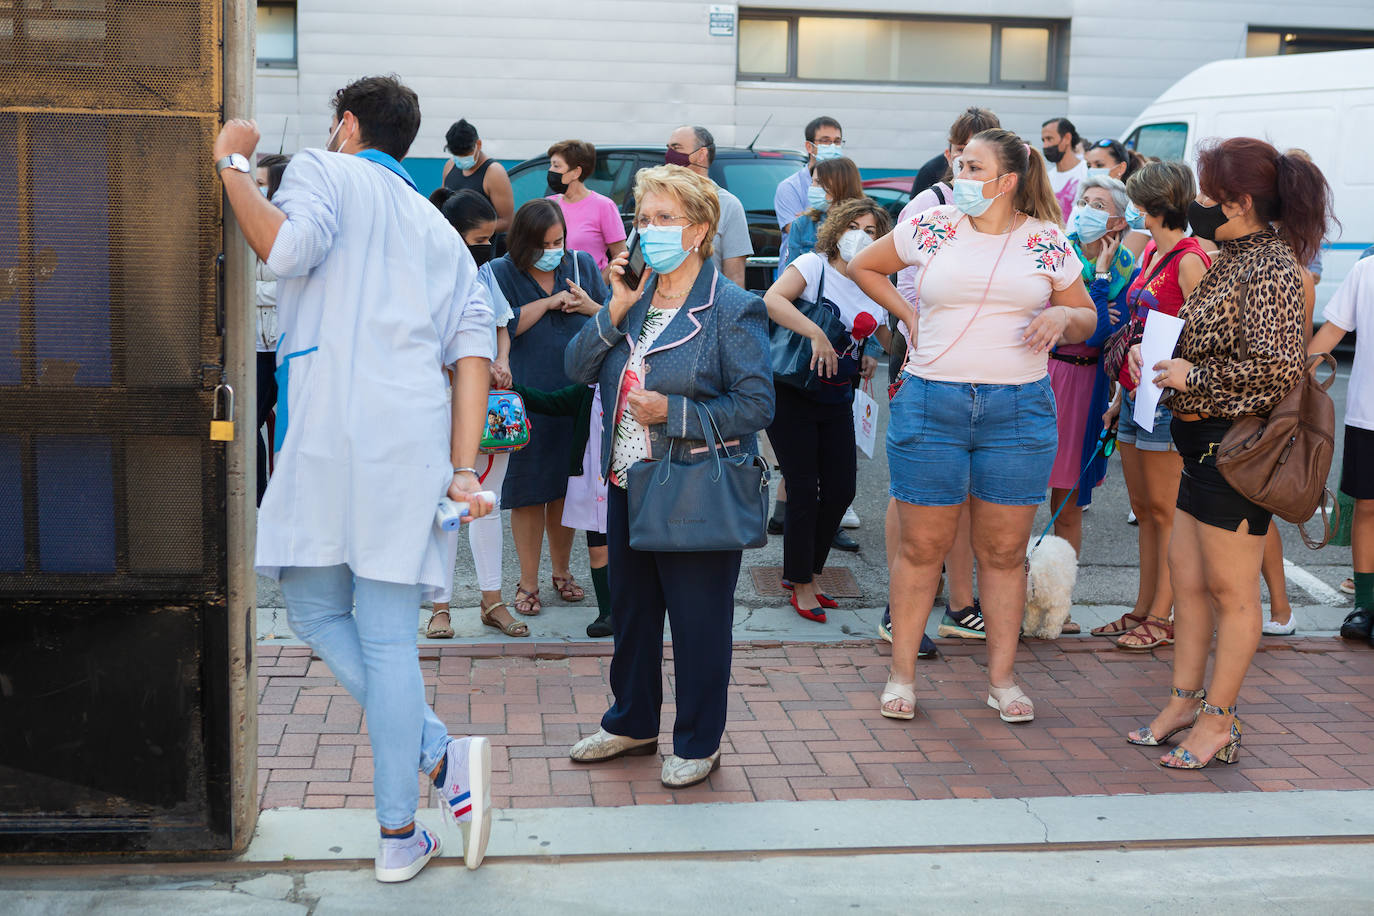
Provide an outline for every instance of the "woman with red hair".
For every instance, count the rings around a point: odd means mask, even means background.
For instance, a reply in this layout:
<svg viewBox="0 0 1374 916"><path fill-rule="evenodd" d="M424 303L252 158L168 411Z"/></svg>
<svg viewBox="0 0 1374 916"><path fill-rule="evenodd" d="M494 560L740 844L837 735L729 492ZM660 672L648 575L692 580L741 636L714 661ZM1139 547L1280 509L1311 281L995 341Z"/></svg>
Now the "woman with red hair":
<svg viewBox="0 0 1374 916"><path fill-rule="evenodd" d="M1235 703L1261 635L1260 566L1271 515L1229 486L1215 465L1216 450L1236 417L1267 414L1301 378L1306 358L1307 314L1304 301L1302 268L1315 254L1331 218L1331 191L1323 175L1308 159L1283 154L1261 139L1233 138L1201 149L1198 164L1200 193L1188 212L1194 235L1219 244L1220 252L1178 312L1185 323L1174 357L1151 366L1156 385L1171 390L1172 435L1183 464L1168 559L1173 584L1176 643L1171 698L1152 722L1126 736L1131 743L1156 747L1187 728L1191 734L1159 762L1169 768L1198 769L1215 759L1235 763L1242 734ZM1204 685L1213 632L1217 648L1210 684ZM1133 379L1141 373L1139 346L1130 352Z"/></svg>

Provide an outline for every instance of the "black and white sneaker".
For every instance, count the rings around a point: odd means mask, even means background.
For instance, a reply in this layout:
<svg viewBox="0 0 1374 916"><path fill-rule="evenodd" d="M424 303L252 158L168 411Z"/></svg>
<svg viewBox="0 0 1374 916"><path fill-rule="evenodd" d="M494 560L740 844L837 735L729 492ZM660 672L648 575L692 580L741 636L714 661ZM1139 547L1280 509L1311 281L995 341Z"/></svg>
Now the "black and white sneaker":
<svg viewBox="0 0 1374 916"><path fill-rule="evenodd" d="M966 607L955 614L947 603L943 618L937 632L939 636L969 639L986 639L985 626L979 602L976 598L972 607Z"/></svg>

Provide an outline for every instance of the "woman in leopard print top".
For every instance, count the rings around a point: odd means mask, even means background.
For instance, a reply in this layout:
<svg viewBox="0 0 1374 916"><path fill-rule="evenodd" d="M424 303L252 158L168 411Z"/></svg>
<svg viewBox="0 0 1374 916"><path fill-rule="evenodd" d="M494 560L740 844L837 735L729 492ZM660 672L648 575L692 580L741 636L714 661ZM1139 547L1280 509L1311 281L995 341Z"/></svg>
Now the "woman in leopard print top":
<svg viewBox="0 0 1374 916"><path fill-rule="evenodd" d="M1207 765L1213 758L1235 762L1241 735L1234 705L1260 638L1262 619L1259 584L1262 554L1271 514L1231 489L1214 464L1215 451L1236 416L1268 413L1302 376L1307 324L1301 268L1316 253L1330 218L1331 191L1320 171L1308 159L1282 154L1260 139L1234 138L1201 149L1198 164L1200 193L1188 211L1194 234L1220 244L1220 253L1178 313L1186 322L1173 358L1152 366L1155 384L1173 391L1171 433L1184 464L1168 556L1174 590L1176 647L1171 698L1151 724L1126 736L1130 743L1153 746L1190 727L1188 738L1159 762L1166 767L1192 769ZM1211 683L1203 689L1214 629L1217 648ZM1138 371L1139 350L1132 354L1133 371Z"/></svg>

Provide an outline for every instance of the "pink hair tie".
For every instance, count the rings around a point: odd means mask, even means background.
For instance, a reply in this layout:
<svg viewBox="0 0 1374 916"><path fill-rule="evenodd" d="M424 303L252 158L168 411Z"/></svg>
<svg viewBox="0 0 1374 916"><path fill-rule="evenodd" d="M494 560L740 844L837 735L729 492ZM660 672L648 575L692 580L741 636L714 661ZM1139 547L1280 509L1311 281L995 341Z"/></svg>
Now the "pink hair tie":
<svg viewBox="0 0 1374 916"><path fill-rule="evenodd" d="M1024 145L1028 155L1028 158L1031 154L1031 147L1029 143L1023 141L1023 145Z"/></svg>

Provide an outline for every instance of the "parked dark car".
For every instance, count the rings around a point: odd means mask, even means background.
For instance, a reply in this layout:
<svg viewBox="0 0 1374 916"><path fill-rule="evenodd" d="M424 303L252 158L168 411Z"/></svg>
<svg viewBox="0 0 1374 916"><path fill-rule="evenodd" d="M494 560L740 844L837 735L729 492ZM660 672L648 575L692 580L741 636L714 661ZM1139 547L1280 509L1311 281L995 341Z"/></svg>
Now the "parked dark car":
<svg viewBox="0 0 1374 916"><path fill-rule="evenodd" d="M867 179L862 182L864 192L887 210L895 223L901 211L910 200L910 192L915 176L906 175Z"/></svg>
<svg viewBox="0 0 1374 916"><path fill-rule="evenodd" d="M747 262L747 287L761 291L771 285L779 251L780 233L774 208L774 197L778 184L805 166L806 156L800 152L719 147L709 177L739 198L746 211L755 256ZM628 231L633 215L633 178L640 169L664 163L664 147L598 146L596 172L585 182L589 188L610 198L617 204ZM533 198L547 195L546 178L549 162L547 155L520 162L509 170L516 207Z"/></svg>

